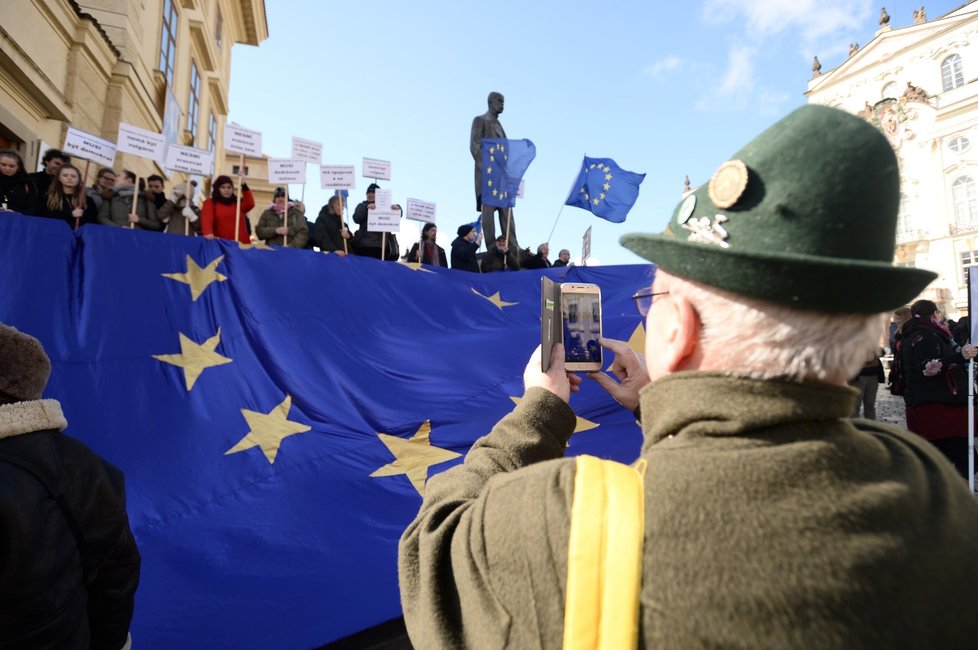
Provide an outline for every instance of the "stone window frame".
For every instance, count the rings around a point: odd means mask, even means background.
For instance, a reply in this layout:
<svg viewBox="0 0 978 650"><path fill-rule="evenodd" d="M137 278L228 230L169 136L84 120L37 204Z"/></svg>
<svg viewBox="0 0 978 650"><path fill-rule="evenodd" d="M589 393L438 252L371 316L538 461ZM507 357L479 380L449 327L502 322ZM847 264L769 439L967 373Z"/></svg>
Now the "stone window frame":
<svg viewBox="0 0 978 650"><path fill-rule="evenodd" d="M175 65L176 47L176 41L179 17L177 12L175 0L164 0L163 5L161 27L161 37L159 67L164 76L168 87L172 88Z"/></svg>
<svg viewBox="0 0 978 650"><path fill-rule="evenodd" d="M201 77L196 63L192 58L191 66L188 105L187 128L192 137L192 141L196 143L198 132L198 128L200 104Z"/></svg>
<svg viewBox="0 0 978 650"><path fill-rule="evenodd" d="M964 85L963 67L962 58L959 54L955 53L945 58L941 64L941 71L943 91L948 92Z"/></svg>

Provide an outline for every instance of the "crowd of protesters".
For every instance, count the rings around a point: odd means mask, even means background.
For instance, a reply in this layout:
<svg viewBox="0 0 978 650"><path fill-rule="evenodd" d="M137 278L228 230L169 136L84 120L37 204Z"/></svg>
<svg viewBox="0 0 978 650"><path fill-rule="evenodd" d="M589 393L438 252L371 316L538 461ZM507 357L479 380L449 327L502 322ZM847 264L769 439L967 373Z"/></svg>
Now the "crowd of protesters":
<svg viewBox="0 0 978 650"><path fill-rule="evenodd" d="M0 209L61 220L74 229L88 223L250 243L253 238L270 245L313 249L340 255L352 254L393 261L399 260L474 272L527 270L571 266L569 249L560 250L557 260L550 262L548 243L539 244L535 252L515 247L503 234L487 244L485 253L478 252L483 240L477 222L460 226L448 252L436 243L437 227L433 222L424 224L420 237L402 257L396 234L368 230L369 211L375 209L376 182L368 186L365 199L354 208L352 219L357 229L352 234L343 219L342 197L331 197L313 224L306 219L304 203L288 198L286 188L275 188L272 204L262 211L253 232L247 214L256 207L255 197L246 182L240 185L240 202L231 177L222 174L214 179L211 196L198 208L194 201L196 182L176 184L167 194L164 178L153 174L142 180L129 170L99 169L91 186L86 188L81 170L71 164L71 158L57 149L48 149L42 159L43 170L28 174L20 154L11 150L0 151ZM392 210L401 211L400 205L391 205Z"/></svg>

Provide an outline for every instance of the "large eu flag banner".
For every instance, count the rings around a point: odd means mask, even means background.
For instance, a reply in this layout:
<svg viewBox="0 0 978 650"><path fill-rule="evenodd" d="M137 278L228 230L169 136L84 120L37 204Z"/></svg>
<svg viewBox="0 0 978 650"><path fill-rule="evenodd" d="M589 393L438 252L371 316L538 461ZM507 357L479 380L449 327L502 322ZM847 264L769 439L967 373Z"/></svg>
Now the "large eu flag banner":
<svg viewBox="0 0 978 650"><path fill-rule="evenodd" d="M44 396L61 400L69 425L67 431L126 472L129 517L144 561L132 631L135 648L311 648L401 616L396 569L397 540L420 506L426 478L460 463L469 447L511 409L522 394L522 371L540 336L540 274L558 281L593 282L602 287L605 335L643 347L644 330L629 296L652 281L651 265L555 269L483 275L310 251L247 247L230 242L88 225L73 233L62 222L0 212L1 320L40 338L53 362L53 373ZM568 451L631 461L640 453L641 433L632 416L591 381L571 401L580 419Z"/></svg>

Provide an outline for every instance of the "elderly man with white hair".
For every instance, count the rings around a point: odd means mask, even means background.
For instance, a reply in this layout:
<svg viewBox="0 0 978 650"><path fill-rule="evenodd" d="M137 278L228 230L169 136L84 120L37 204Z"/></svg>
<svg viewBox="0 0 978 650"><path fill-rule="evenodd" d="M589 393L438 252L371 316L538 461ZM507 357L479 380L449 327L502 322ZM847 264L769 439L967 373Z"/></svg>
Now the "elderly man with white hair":
<svg viewBox="0 0 978 650"><path fill-rule="evenodd" d="M420 511L401 539L399 565L405 621L415 647L613 648L951 648L972 647L978 639L978 554L978 504L951 465L926 441L893 426L850 418L857 394L845 384L877 342L883 315L912 300L935 276L931 272L891 266L899 199L899 164L885 137L873 125L837 109L811 105L800 108L764 132L718 168L710 182L683 199L662 235L625 235L623 245L658 265L653 285L634 296L648 331L644 358L619 341L602 342L614 354L613 377L598 372L590 376L640 418L645 439L634 467L585 457L563 458L576 422L569 398L583 382L565 371L559 348L543 373L538 350L525 370L523 401L470 449L464 463L430 479Z"/></svg>

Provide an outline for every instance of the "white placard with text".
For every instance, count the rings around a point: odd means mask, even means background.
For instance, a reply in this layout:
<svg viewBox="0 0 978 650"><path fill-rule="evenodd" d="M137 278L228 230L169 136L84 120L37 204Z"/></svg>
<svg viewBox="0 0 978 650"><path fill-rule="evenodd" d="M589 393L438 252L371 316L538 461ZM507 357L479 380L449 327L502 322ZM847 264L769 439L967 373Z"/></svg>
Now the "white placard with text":
<svg viewBox="0 0 978 650"><path fill-rule="evenodd" d="M400 229L400 219L401 215L400 210L392 210L391 207L393 203L392 190L388 189L379 189L375 191L375 207L368 210L368 221L367 230L373 232L390 232L397 233Z"/></svg>
<svg viewBox="0 0 978 650"><path fill-rule="evenodd" d="M305 184L306 180L306 162L302 160L290 159L268 159L268 179L270 183L299 184Z"/></svg>
<svg viewBox="0 0 978 650"><path fill-rule="evenodd" d="M224 147L226 151L235 153L260 157L262 156L262 133L227 123L224 130Z"/></svg>
<svg viewBox="0 0 978 650"><path fill-rule="evenodd" d="M321 189L355 189L355 167L352 165L323 165L320 170L321 184Z"/></svg>
<svg viewBox="0 0 978 650"><path fill-rule="evenodd" d="M113 165L116 152L116 148L113 143L69 126L62 151L66 154L94 162L109 168Z"/></svg>
<svg viewBox="0 0 978 650"><path fill-rule="evenodd" d="M391 180L391 162L364 157L362 163L362 177L378 180Z"/></svg>
<svg viewBox="0 0 978 650"><path fill-rule="evenodd" d="M424 222L436 223L436 203L412 198L408 198L405 217L408 219Z"/></svg>
<svg viewBox="0 0 978 650"><path fill-rule="evenodd" d="M171 143L167 148L166 157L164 166L170 170L205 176L209 176L213 173L214 155L211 151L184 146Z"/></svg>
<svg viewBox="0 0 978 650"><path fill-rule="evenodd" d="M292 150L291 155L292 159L306 161L318 165L322 163L322 143L292 136Z"/></svg>
<svg viewBox="0 0 978 650"><path fill-rule="evenodd" d="M166 146L166 139L162 134L153 132L125 123L120 123L118 135L117 152L130 154L160 162L164 162Z"/></svg>

